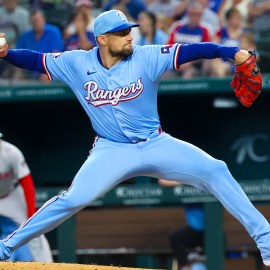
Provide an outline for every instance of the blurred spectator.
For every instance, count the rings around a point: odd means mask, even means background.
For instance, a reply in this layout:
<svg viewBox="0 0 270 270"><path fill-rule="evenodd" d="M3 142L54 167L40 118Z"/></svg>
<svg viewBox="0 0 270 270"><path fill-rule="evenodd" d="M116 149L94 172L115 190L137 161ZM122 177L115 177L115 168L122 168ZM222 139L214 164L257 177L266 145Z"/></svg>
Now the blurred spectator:
<svg viewBox="0 0 270 270"><path fill-rule="evenodd" d="M186 15L188 4L189 6L190 2L189 0L180 0L182 1L178 1L178 7L177 5L174 12L173 19L174 21L179 20L181 20L184 16L185 15Z"/></svg>
<svg viewBox="0 0 270 270"><path fill-rule="evenodd" d="M62 36L59 28L53 25L46 24L46 21L42 10L38 9L33 9L30 13L30 21L33 28L23 33L17 44L17 48L28 49L33 50L44 53L51 52L59 52L63 50L63 45ZM34 79L38 79L47 81L47 78L45 74L41 74L37 72L26 71L25 74L27 74L27 78Z"/></svg>
<svg viewBox="0 0 270 270"><path fill-rule="evenodd" d="M200 3L203 8L203 14L201 20L201 25L203 25L207 27L210 32L211 37L214 37L216 33L220 27L219 18L217 14L209 8L208 4L208 0L194 0L190 2L196 3L196 2ZM182 22L187 22L189 18L188 19L188 15L186 15L182 20Z"/></svg>
<svg viewBox="0 0 270 270"><path fill-rule="evenodd" d="M211 40L210 34L208 29L201 23L204 10L204 6L198 1L196 1L189 4L187 12L188 19L188 23L182 23L182 21L175 22L172 26L169 32L169 37L167 42L168 44L181 43L186 43L186 44L198 42L210 42ZM187 63L181 66L179 70L175 71L176 74L180 75L184 78L191 78L198 75L202 75L202 65L203 61L195 61ZM167 73L167 75L172 75L172 73Z"/></svg>
<svg viewBox="0 0 270 270"><path fill-rule="evenodd" d="M168 33L169 30L171 26L174 21L172 18L163 17L162 15L155 14L157 19L157 28L161 29L162 30L167 33Z"/></svg>
<svg viewBox="0 0 270 270"><path fill-rule="evenodd" d="M77 0L75 4L75 13L77 13L79 11L83 13L87 16L87 31L93 32L94 19L95 19L93 15L92 16L93 6L93 2L90 0ZM73 21L72 20L65 29L64 28L63 34L65 38L67 38L72 35L76 33L76 27Z"/></svg>
<svg viewBox="0 0 270 270"><path fill-rule="evenodd" d="M244 23L243 18L240 12L237 8L230 8L225 15L226 21L225 25L221 28L216 37L214 41L223 44L227 46L233 46L240 47L240 39L242 34L244 30ZM231 62L220 59L214 59L206 63L209 65L209 75L216 77L222 77L230 75L234 73L235 69L234 64Z"/></svg>
<svg viewBox="0 0 270 270"><path fill-rule="evenodd" d="M135 19L136 20L138 20L138 16L140 12L146 9L146 6L142 0L110 0L104 5L103 10L103 11L107 11L112 9L113 6L120 4L124 5L131 17Z"/></svg>
<svg viewBox="0 0 270 270"><path fill-rule="evenodd" d="M220 27L219 18L216 12L212 11L209 7L208 4L208 0L199 0L204 7L204 11L202 19L202 23L206 25L210 31L213 37L219 28Z"/></svg>
<svg viewBox="0 0 270 270"><path fill-rule="evenodd" d="M255 41L254 34L250 32L243 32L240 37L240 45L241 49L245 50L256 51L256 45ZM257 51L256 53L257 63L258 61L259 55Z"/></svg>
<svg viewBox="0 0 270 270"><path fill-rule="evenodd" d="M177 20L181 19L184 14L185 14L189 1L190 0L155 0L148 4L147 10L155 14L159 19L165 27L161 28L165 31L168 31L172 23Z"/></svg>
<svg viewBox="0 0 270 270"><path fill-rule="evenodd" d="M157 15L168 18L173 17L175 13L175 9L178 7L179 3L179 1L177 0L156 0L154 1L148 5L147 9ZM181 0L180 2L182 2Z"/></svg>
<svg viewBox="0 0 270 270"><path fill-rule="evenodd" d="M139 45L160 44L164 44L166 41L168 36L167 33L157 28L157 18L154 13L148 11L144 11L139 14L138 24L139 23L140 24L140 28L141 36L138 42L136 43Z"/></svg>
<svg viewBox="0 0 270 270"><path fill-rule="evenodd" d="M251 21L251 28L253 31L255 39L257 50L260 55L260 68L262 72L270 73L270 51L269 53L270 41L270 0L251 0L249 7L249 13Z"/></svg>
<svg viewBox="0 0 270 270"><path fill-rule="evenodd" d="M195 269L206 270L206 267L203 262L205 259L205 255L203 254L204 240L204 211L202 205L198 204L193 205L189 205L185 206L186 226L182 226L170 234L170 242L173 252L173 256L178 260L179 270L190 270Z"/></svg>
<svg viewBox="0 0 270 270"><path fill-rule="evenodd" d="M18 39L23 32L29 28L30 28L29 17L29 11L26 9L18 5L18 0L3 0L3 4L0 8L0 28L1 32L5 32L6 34L6 38L11 48L14 47ZM11 25L9 30L6 29L7 25Z"/></svg>
<svg viewBox="0 0 270 270"><path fill-rule="evenodd" d="M228 10L227 11L225 15L226 21L225 25L221 27L217 34L217 38L216 42L221 43L227 46L239 46L240 44L240 37L244 30L244 23L243 18L240 12L237 8L232 7Z"/></svg>
<svg viewBox="0 0 270 270"><path fill-rule="evenodd" d="M246 26L248 22L248 14L249 16L248 6L250 2L250 0L225 0L221 6L219 11L219 15L221 24L224 24L226 21L226 15L225 15L228 10L233 7L238 9L242 16L245 24Z"/></svg>
<svg viewBox="0 0 270 270"><path fill-rule="evenodd" d="M189 5L187 13L188 19L187 23L183 23L182 21L178 21L173 24L170 30L169 35L168 44L181 43L207 42L211 41L210 40L210 36L208 28L204 26L201 25L204 8L198 1Z"/></svg>
<svg viewBox="0 0 270 270"><path fill-rule="evenodd" d="M6 35L6 39L9 45L9 48L15 48L17 42L19 38L23 31L24 31L30 27L29 18L29 14L28 10L18 5L18 0L3 0L0 9L0 32L5 33ZM0 61L0 74L2 78L10 78L13 76L15 67L4 61Z"/></svg>
<svg viewBox="0 0 270 270"><path fill-rule="evenodd" d="M25 48L38 51L39 52L58 52L63 50L63 46L61 33L58 27L51 25L47 24L42 10L38 9L32 9L30 16L30 21L32 28L29 30L24 32L19 40L17 44L17 48Z"/></svg>
<svg viewBox="0 0 270 270"><path fill-rule="evenodd" d="M96 46L96 40L94 35L92 31L87 30L88 22L88 15L79 10L74 14L74 17L72 21L76 29L76 32L67 38L64 42L64 50L74 50L78 49L89 50Z"/></svg>
<svg viewBox="0 0 270 270"><path fill-rule="evenodd" d="M213 11L218 14L221 6L225 0L209 0L208 3L208 7Z"/></svg>
<svg viewBox="0 0 270 270"><path fill-rule="evenodd" d="M34 0L32 4L32 7L34 7L42 9L46 18L46 20L48 23L59 27L62 32L65 29L69 22L74 10L74 4L75 0Z"/></svg>
<svg viewBox="0 0 270 270"><path fill-rule="evenodd" d="M204 223L205 225L204 216L204 212L203 208L201 204L194 204L185 206L185 211L186 225L182 226L178 229L170 233L170 242L174 258L176 258L178 263L178 270L190 270L194 269L206 270L205 264L199 261L206 259L202 253L204 245ZM158 183L163 186L172 187L182 184L177 181L171 181L163 179L159 179Z"/></svg>
<svg viewBox="0 0 270 270"><path fill-rule="evenodd" d="M251 0L250 3L248 11L251 18L252 26L256 33L258 33L261 31L270 31L270 0Z"/></svg>

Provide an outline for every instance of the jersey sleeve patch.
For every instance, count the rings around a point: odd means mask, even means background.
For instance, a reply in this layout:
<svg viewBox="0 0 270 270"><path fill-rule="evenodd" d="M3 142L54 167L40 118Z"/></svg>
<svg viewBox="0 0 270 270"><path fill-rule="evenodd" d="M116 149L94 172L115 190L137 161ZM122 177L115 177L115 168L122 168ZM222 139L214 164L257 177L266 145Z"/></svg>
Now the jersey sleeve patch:
<svg viewBox="0 0 270 270"><path fill-rule="evenodd" d="M169 54L170 53L170 49L171 49L173 45L163 45L165 46L161 46L160 51L161 54Z"/></svg>

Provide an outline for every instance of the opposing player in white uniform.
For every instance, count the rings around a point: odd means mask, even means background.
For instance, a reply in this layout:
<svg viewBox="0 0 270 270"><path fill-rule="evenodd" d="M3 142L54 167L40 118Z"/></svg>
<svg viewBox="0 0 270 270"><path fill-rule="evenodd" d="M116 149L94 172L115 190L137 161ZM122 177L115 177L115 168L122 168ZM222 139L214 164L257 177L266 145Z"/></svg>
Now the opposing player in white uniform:
<svg viewBox="0 0 270 270"><path fill-rule="evenodd" d="M22 153L17 147L7 142L2 139L2 133L0 133L0 222L2 235L7 236L20 226L24 222L36 212L35 205L35 191L30 171ZM13 261L29 261L52 262L52 256L48 242L44 235L41 236L34 239L14 252L9 260Z"/></svg>
<svg viewBox="0 0 270 270"><path fill-rule="evenodd" d="M254 55L238 48L212 43L197 43L184 45L178 44L162 46L157 45L141 46L132 45L131 27L139 26L128 22L124 14L116 9L100 14L95 21L93 30L99 46L89 51L72 51L59 54L46 54L25 50L9 50L7 45L0 51L0 55L7 61L19 67L46 73L51 80L59 80L65 82L73 91L89 117L97 136L91 153L76 175L69 190L45 203L31 218L16 231L0 242L0 260L6 260L13 251L36 236L51 230L122 181L136 176L143 175L179 181L210 192L223 204L226 209L240 221L257 244L265 264L270 264L270 227L268 222L251 203L239 185L230 173L225 163L212 157L195 146L177 139L162 131L157 109L157 90L161 77L166 70L176 69L183 63L204 58L229 58L235 61L237 71L233 83L239 101L246 106L250 106L258 95L262 86L261 78ZM177 107L174 114L177 115Z"/></svg>

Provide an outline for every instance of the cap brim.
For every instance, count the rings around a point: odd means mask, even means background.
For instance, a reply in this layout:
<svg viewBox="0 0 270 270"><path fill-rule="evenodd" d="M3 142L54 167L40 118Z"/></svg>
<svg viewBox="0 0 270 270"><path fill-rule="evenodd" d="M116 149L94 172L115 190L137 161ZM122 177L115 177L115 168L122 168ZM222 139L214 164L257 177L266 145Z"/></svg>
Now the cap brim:
<svg viewBox="0 0 270 270"><path fill-rule="evenodd" d="M124 23L126 24L122 24L122 25L112 29L106 33L111 33L120 31L124 30L128 28L136 27L140 26L140 24L128 23Z"/></svg>

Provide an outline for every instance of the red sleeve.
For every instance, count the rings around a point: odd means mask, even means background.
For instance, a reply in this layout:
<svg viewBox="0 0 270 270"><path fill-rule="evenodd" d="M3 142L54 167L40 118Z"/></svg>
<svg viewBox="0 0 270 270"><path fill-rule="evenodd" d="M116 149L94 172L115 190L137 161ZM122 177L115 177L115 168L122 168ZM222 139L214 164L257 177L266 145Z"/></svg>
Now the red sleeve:
<svg viewBox="0 0 270 270"><path fill-rule="evenodd" d="M168 39L166 43L167 44L174 44L175 43L174 40L174 32L171 32L169 35Z"/></svg>
<svg viewBox="0 0 270 270"><path fill-rule="evenodd" d="M202 34L203 32L202 37L202 42L210 42L211 40L209 32L207 28L203 27L202 28Z"/></svg>
<svg viewBox="0 0 270 270"><path fill-rule="evenodd" d="M217 37L220 38L221 38L222 34L222 29L219 29L216 34Z"/></svg>
<svg viewBox="0 0 270 270"><path fill-rule="evenodd" d="M166 44L170 44L168 45L176 43L175 38L175 32L176 34L179 30L180 29L182 28L182 25L178 23L174 23L171 27L168 32L168 39L166 43Z"/></svg>
<svg viewBox="0 0 270 270"><path fill-rule="evenodd" d="M27 214L28 218L32 216L36 211L36 204L35 193L35 189L33 181L31 174L28 174L28 175L24 177L19 180L19 184L22 186L24 193L27 205Z"/></svg>

